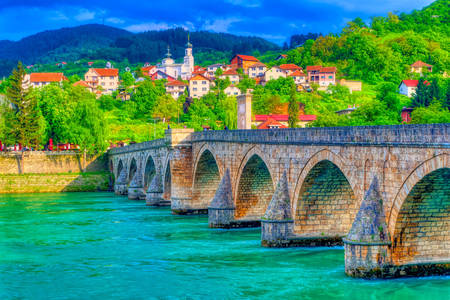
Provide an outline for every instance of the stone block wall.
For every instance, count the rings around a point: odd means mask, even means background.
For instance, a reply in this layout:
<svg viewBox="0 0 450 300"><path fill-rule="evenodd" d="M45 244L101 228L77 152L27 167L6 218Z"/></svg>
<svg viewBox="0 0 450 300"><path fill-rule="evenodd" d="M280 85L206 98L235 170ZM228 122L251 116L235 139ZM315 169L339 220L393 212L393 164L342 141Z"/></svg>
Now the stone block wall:
<svg viewBox="0 0 450 300"><path fill-rule="evenodd" d="M198 162L195 170L193 188L192 203L194 203L200 207L208 207L215 194L220 182L220 176L218 167L213 156L210 151L205 151L202 155Z"/></svg>
<svg viewBox="0 0 450 300"><path fill-rule="evenodd" d="M394 233L392 249L393 264L416 263L435 261L450 261L450 168L445 168L434 171L426 176L416 184L410 193L402 207L398 218Z"/></svg>
<svg viewBox="0 0 450 300"><path fill-rule="evenodd" d="M329 161L322 161L317 164L309 173L304 182L298 199L298 203L297 211L295 215L295 228L294 232L304 235L329 236L344 236L348 233L358 210L359 204L348 181L342 173L334 164Z"/></svg>

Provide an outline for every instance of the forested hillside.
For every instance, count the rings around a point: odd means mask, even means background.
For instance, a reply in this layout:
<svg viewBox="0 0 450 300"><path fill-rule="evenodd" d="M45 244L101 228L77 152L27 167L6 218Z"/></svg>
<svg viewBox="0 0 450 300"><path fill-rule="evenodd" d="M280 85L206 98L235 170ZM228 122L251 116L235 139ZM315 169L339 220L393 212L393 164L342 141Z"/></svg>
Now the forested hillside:
<svg viewBox="0 0 450 300"><path fill-rule="evenodd" d="M316 41L308 40L301 47L289 51L287 61L305 67L309 65L322 65L337 66L340 75L355 79L361 79L371 83L376 83L382 81L390 81L398 84L401 80L405 79L409 71L409 65L418 60L424 61L433 65L435 71L442 72L450 69L450 58L448 54L450 49L450 24L449 19L450 11L447 0L439 0L419 11L414 11L410 14L403 13L399 15L389 13L387 17L373 17L370 25L363 22L360 18L356 18L345 27L340 35L319 36Z"/></svg>
<svg viewBox="0 0 450 300"><path fill-rule="evenodd" d="M25 38L17 42L7 41L0 41L0 76L8 76L19 59L25 64L52 64L63 61L73 62L80 59L99 60L110 60L118 63L126 60L131 63L149 62L154 63L165 55L168 45L175 58L183 58L184 50L188 36L188 32L180 28L161 31L151 31L143 33L134 34L124 30L102 25L93 24L42 32ZM215 59L228 60L234 53L251 53L255 51L262 53L271 50L278 50L278 46L261 38L236 36L229 34L202 31L190 33L191 41L194 45L194 53L198 61L206 60L211 61Z"/></svg>

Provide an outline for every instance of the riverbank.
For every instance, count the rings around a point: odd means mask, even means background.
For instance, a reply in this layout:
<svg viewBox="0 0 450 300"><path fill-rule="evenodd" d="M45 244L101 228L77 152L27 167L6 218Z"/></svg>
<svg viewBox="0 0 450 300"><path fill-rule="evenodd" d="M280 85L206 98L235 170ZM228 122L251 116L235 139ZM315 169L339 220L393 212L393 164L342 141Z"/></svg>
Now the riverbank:
<svg viewBox="0 0 450 300"><path fill-rule="evenodd" d="M87 172L85 173L67 173L45 174L0 174L0 194L23 193L36 193L59 192L83 192L106 191L110 190L110 174L107 172Z"/></svg>

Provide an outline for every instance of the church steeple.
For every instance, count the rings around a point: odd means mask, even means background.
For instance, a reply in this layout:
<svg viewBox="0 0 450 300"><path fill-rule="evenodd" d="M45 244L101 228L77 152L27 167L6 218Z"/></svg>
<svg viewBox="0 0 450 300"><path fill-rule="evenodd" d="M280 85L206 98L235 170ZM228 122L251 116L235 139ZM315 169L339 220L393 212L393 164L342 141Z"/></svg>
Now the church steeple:
<svg viewBox="0 0 450 300"><path fill-rule="evenodd" d="M166 57L169 58L171 58L172 54L171 56L170 50L170 46L168 44Z"/></svg>
<svg viewBox="0 0 450 300"><path fill-rule="evenodd" d="M190 33L188 33L188 41L186 45L186 48L192 48L192 44L190 42Z"/></svg>

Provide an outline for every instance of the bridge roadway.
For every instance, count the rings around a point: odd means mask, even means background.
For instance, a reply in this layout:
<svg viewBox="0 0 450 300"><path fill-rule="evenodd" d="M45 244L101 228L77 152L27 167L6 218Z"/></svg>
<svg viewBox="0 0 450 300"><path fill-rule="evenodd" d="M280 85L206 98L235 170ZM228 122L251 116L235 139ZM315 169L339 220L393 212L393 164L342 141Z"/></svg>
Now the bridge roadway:
<svg viewBox="0 0 450 300"><path fill-rule="evenodd" d="M116 178L114 188L117 194L127 195L131 199L146 199L147 205L170 205L174 214L209 214L209 226L227 228L245 226L262 226L262 245L268 247L345 245L347 275L359 277L383 277L414 276L450 273L450 124L378 126L265 130L206 131L194 132L190 129L174 129L166 131L165 138L109 150L109 168Z"/></svg>

